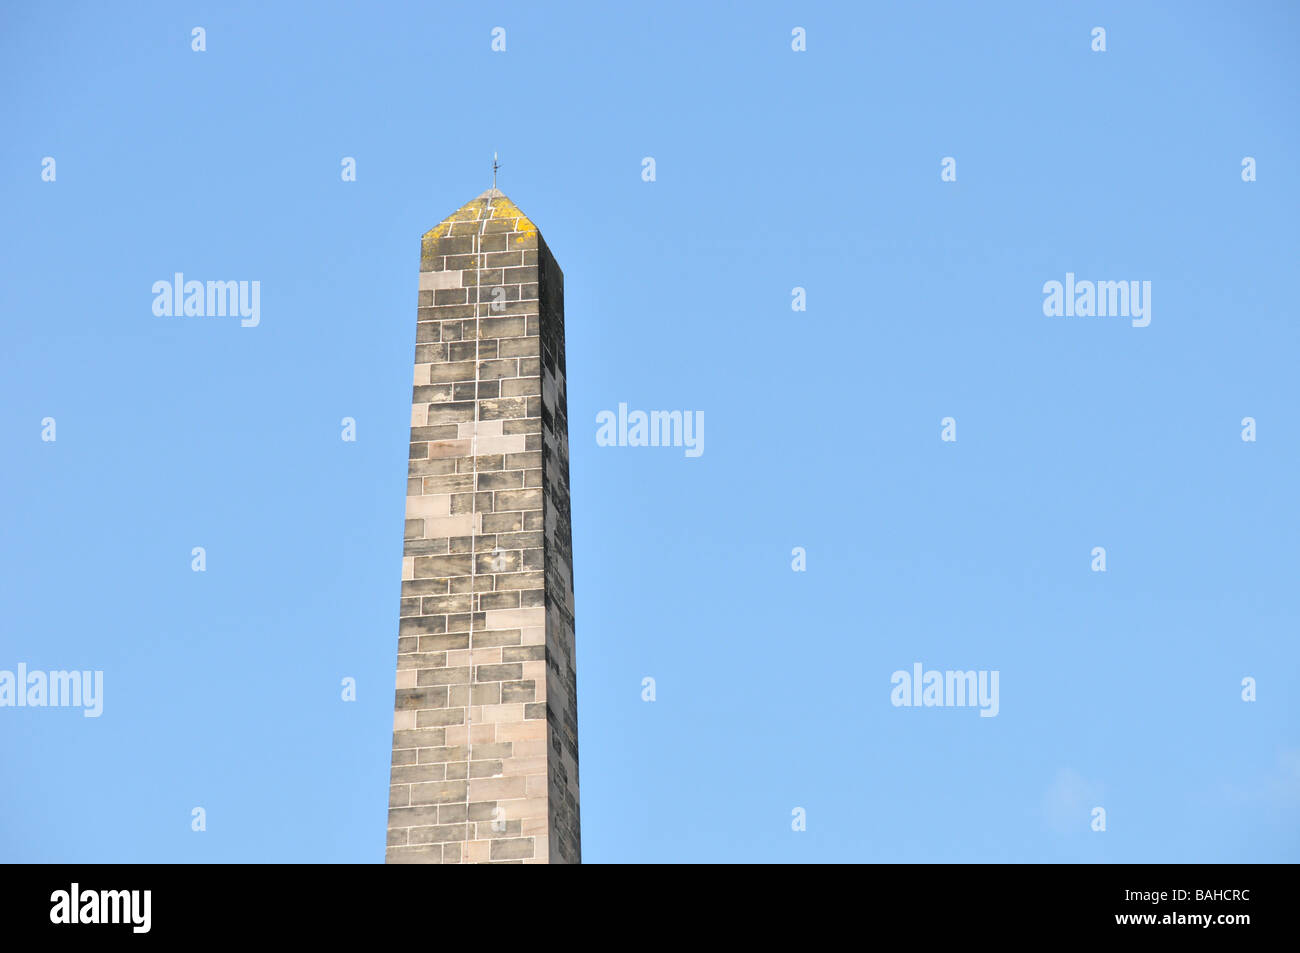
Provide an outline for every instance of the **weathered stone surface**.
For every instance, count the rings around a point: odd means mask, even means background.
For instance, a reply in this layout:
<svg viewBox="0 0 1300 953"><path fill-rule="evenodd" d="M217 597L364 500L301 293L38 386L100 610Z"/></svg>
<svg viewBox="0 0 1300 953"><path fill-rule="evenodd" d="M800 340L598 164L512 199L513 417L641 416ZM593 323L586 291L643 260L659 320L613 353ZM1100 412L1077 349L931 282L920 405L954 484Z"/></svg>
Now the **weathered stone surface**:
<svg viewBox="0 0 1300 953"><path fill-rule="evenodd" d="M562 273L534 225L502 194L491 189L463 207L422 238L398 650L387 860L393 863L580 862L576 691Z"/></svg>

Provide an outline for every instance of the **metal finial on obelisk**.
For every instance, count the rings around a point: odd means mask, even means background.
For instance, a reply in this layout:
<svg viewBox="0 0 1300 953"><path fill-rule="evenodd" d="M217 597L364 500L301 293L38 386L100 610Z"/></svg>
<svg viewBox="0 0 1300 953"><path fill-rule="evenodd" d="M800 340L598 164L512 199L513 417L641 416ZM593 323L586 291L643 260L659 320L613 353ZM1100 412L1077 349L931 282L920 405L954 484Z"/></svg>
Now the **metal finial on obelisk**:
<svg viewBox="0 0 1300 953"><path fill-rule="evenodd" d="M496 152L494 152L493 165L492 167L493 171L493 182L492 187L495 191L497 187L497 173L499 166L498 161L498 156Z"/></svg>

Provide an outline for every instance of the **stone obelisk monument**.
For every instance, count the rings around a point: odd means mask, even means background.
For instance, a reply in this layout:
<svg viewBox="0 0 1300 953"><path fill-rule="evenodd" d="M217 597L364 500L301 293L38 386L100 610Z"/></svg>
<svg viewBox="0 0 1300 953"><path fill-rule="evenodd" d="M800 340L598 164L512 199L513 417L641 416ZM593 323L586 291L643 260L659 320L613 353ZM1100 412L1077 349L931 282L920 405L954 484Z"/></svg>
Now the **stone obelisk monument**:
<svg viewBox="0 0 1300 953"><path fill-rule="evenodd" d="M580 857L576 687L562 273L534 224L494 185L422 237L386 861L446 863L467 862L579 863Z"/></svg>

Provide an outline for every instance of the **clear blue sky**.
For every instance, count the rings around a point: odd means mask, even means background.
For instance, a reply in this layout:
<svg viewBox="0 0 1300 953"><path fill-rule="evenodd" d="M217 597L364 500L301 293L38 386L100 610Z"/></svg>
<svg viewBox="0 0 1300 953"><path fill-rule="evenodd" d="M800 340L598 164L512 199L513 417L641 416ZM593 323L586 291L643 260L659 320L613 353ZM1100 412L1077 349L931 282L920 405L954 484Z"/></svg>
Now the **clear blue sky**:
<svg viewBox="0 0 1300 953"><path fill-rule="evenodd" d="M492 151L501 153L501 187L539 226L566 274L584 860L591 861L1300 861L1300 659L1296 584L1300 415L1296 298L1300 153L1294 3L937 4L311 4L9 4L0 16L4 346L0 350L0 669L102 669L105 712L0 708L0 859L34 861L379 861L383 855L419 235L489 185ZM261 323L153 316L151 285L180 271L192 278L261 281ZM596 446L596 414L618 406L704 411L706 452ZM925 667L1000 671L1000 713L890 705L892 672ZM1043 282L1079 279L1152 281L1152 322L1043 316ZM956 158L957 182L940 182L942 157ZM207 572L190 571L192 547L206 547ZM342 157L357 159L357 182L340 181ZM1242 157L1256 157L1258 182L1242 182ZM1107 548L1107 572L1090 571L1094 546ZM357 419L357 442L340 440L342 417ZM357 702L340 701L342 678L357 679ZM1092 807L1106 808L1107 831L1089 830ZM1092 27L1107 29L1107 52L1091 51ZM207 810L207 831L190 831L192 807ZM793 287L807 288L807 312L791 311ZM791 51L793 27L807 29L807 52ZM791 571L793 547L807 549L807 572ZM940 441L945 416L957 419L957 442ZM656 678L657 702L641 701L642 678ZM1257 419L1257 442L1240 439L1244 416ZM192 27L206 28L206 52L191 51ZM506 52L489 49L494 26L506 28ZM1257 678L1258 701L1241 700L1244 677ZM42 418L55 417L57 441L41 441Z"/></svg>

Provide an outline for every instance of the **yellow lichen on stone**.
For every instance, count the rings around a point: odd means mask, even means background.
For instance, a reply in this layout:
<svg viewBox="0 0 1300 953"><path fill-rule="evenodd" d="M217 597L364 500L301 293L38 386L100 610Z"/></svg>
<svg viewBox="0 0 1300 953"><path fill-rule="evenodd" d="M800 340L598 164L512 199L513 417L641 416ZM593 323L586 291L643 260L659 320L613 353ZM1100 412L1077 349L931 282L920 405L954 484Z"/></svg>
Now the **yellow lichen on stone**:
<svg viewBox="0 0 1300 953"><path fill-rule="evenodd" d="M449 217L448 221L459 222L477 221L480 217L480 211L483 206L482 200L477 199L467 204Z"/></svg>
<svg viewBox="0 0 1300 953"><path fill-rule="evenodd" d="M512 231L522 232L516 239L516 243L521 243L537 233L536 227L508 198L502 197L492 199L492 205L494 212L494 218L501 219L511 218L516 220Z"/></svg>
<svg viewBox="0 0 1300 953"><path fill-rule="evenodd" d="M448 236L453 232L452 225L458 223L480 221L485 207L491 210L490 218L496 220L513 220L514 224L511 231L520 233L516 239L516 243L524 243L537 234L537 227L507 198L499 194L491 197L480 196L459 209L423 236L424 240L431 242Z"/></svg>
<svg viewBox="0 0 1300 953"><path fill-rule="evenodd" d="M480 213L485 203L484 199L478 198L461 207L424 235L425 239L434 240L448 236L451 230L451 225L455 223L478 221Z"/></svg>

